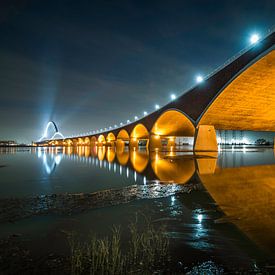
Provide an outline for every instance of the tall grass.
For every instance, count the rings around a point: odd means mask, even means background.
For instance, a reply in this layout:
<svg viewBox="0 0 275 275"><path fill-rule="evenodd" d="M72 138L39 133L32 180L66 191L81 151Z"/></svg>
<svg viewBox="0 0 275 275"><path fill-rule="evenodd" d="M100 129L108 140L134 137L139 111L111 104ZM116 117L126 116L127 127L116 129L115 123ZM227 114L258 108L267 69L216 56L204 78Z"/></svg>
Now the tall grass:
<svg viewBox="0 0 275 275"><path fill-rule="evenodd" d="M85 274L108 274L112 275L141 273L148 274L158 270L162 270L169 261L169 241L165 233L164 227L156 228L153 225L150 221L146 221L145 229L138 229L137 221L130 224L129 229L130 236L129 240L125 246L126 248L122 249L121 240L121 233L119 228L114 228L112 231L111 237L98 238L94 235L90 235L84 242L79 241L74 234L69 237L69 242L71 250L71 273L76 275Z"/></svg>

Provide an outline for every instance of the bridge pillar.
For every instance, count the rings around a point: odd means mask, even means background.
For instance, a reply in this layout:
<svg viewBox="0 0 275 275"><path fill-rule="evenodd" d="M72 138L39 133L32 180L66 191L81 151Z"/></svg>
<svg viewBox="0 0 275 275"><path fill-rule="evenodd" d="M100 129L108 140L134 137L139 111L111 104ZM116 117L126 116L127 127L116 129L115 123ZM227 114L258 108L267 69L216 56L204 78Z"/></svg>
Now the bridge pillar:
<svg viewBox="0 0 275 275"><path fill-rule="evenodd" d="M215 129L214 126L210 125L200 125L196 128L195 135L193 151L218 151L218 147Z"/></svg>
<svg viewBox="0 0 275 275"><path fill-rule="evenodd" d="M149 142L149 146L150 150L161 149L162 145L161 143L161 139L159 135L151 135L150 138Z"/></svg>
<svg viewBox="0 0 275 275"><path fill-rule="evenodd" d="M134 149L134 148L138 149L138 145L139 141L137 138L132 138L131 137L130 142L129 146L130 144L130 149Z"/></svg>

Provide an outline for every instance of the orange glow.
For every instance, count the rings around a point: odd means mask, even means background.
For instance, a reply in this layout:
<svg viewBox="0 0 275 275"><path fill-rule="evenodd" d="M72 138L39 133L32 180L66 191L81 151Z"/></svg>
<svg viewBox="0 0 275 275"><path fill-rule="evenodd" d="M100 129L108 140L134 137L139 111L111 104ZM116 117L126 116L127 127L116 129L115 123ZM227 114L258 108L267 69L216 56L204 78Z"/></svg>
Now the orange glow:
<svg viewBox="0 0 275 275"><path fill-rule="evenodd" d="M111 132L107 135L107 141L109 142L117 140L116 139L115 135Z"/></svg>
<svg viewBox="0 0 275 275"><path fill-rule="evenodd" d="M130 152L130 159L132 164L134 168L138 173L142 173L144 171L148 164L149 160L149 154L148 150L141 151L135 150Z"/></svg>
<svg viewBox="0 0 275 275"><path fill-rule="evenodd" d="M117 139L125 140L129 140L130 138L128 132L126 130L122 129L122 131L121 129L117 136Z"/></svg>
<svg viewBox="0 0 275 275"><path fill-rule="evenodd" d="M117 159L119 163L119 164L123 166L127 164L129 160L129 151L117 151L116 153Z"/></svg>
<svg viewBox="0 0 275 275"><path fill-rule="evenodd" d="M275 131L275 49L249 67L227 86L218 96L203 115L198 125L213 125L215 129L226 130L243 130L266 131Z"/></svg>
<svg viewBox="0 0 275 275"><path fill-rule="evenodd" d="M216 169L215 174L203 175L199 174L201 180L204 186L226 216L226 220L235 224L246 235L265 251L275 255L274 249L275 241L275 221L274 217L275 213L275 165L261 165L259 166L253 166L234 168Z"/></svg>
<svg viewBox="0 0 275 275"><path fill-rule="evenodd" d="M160 116L155 123L151 131L152 134L158 136L156 135L165 136L194 136L195 130L195 128L191 121L184 114L179 111L173 110L169 110L160 115Z"/></svg>
<svg viewBox="0 0 275 275"><path fill-rule="evenodd" d="M111 163L114 161L115 157L115 150L113 148L109 147L108 147L107 151L106 156L108 162Z"/></svg>
<svg viewBox="0 0 275 275"><path fill-rule="evenodd" d="M169 158L163 156L166 155L160 155L157 151L155 154L151 154L151 165L154 172L160 181L169 182L173 182L181 184L185 183L194 175L195 171L195 164L193 159L189 156L177 156L173 153L169 154Z"/></svg>
<svg viewBox="0 0 275 275"><path fill-rule="evenodd" d="M131 133L130 137L132 138L130 139L149 139L149 133L146 127L142 124L138 124L138 126L137 124Z"/></svg>
<svg viewBox="0 0 275 275"><path fill-rule="evenodd" d="M84 141L85 145L90 145L90 138L89 137L85 137Z"/></svg>
<svg viewBox="0 0 275 275"><path fill-rule="evenodd" d="M103 160L104 160L106 149L106 147L102 146L104 147L99 147L98 150L98 159L102 161Z"/></svg>
<svg viewBox="0 0 275 275"><path fill-rule="evenodd" d="M104 135L100 135L98 138L98 140L99 146L106 142L105 139Z"/></svg>

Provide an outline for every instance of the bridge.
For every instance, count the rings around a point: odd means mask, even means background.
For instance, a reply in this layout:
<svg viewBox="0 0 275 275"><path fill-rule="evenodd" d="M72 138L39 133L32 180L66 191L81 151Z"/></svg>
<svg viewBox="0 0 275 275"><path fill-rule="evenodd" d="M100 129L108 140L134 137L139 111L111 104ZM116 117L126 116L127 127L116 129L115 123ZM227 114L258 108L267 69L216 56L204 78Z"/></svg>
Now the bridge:
<svg viewBox="0 0 275 275"><path fill-rule="evenodd" d="M151 150L175 148L177 137L192 139L192 151L217 151L218 148L216 130L224 130L275 131L275 34L274 29L259 41L242 52L188 91L164 106L140 119L122 126L88 135L66 138L40 140L36 145L61 146L116 146L119 150L127 146L133 149L137 148L141 143Z"/></svg>

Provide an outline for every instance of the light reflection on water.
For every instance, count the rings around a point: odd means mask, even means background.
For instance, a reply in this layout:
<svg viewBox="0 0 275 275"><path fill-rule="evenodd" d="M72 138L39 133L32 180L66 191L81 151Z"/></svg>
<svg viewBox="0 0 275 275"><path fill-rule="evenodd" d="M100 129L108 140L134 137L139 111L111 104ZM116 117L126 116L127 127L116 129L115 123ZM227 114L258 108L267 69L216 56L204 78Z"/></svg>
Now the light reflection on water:
<svg viewBox="0 0 275 275"><path fill-rule="evenodd" d="M47 193L82 192L92 192L105 189L122 187L136 184L145 185L151 182L186 184L191 181L200 181L208 194L223 212L224 216L215 220L216 226L230 222L268 254L275 256L275 168L274 151L270 149L245 149L223 150L218 153L203 153L196 155L172 152L165 153L159 152L149 153L146 149L134 151L125 150L116 152L114 148L108 147L86 147L43 148L31 149L29 154L17 153L12 155L0 153L0 163L8 166L1 169L1 196L6 197L14 193L15 187L19 196L27 196ZM209 226L209 215L200 205L187 209L184 202L174 195L169 198L167 207L157 211L167 211L169 218L180 219L182 224L190 224L190 235L181 233L179 224L171 236L185 238L189 246L201 250L213 250L214 244L211 238L212 230ZM44 184L39 187L41 181L48 184L44 189ZM15 183L19 180L27 185ZM26 184L34 180L34 184ZM24 169L20 170L21 165ZM19 171L16 175L15 171Z"/></svg>

